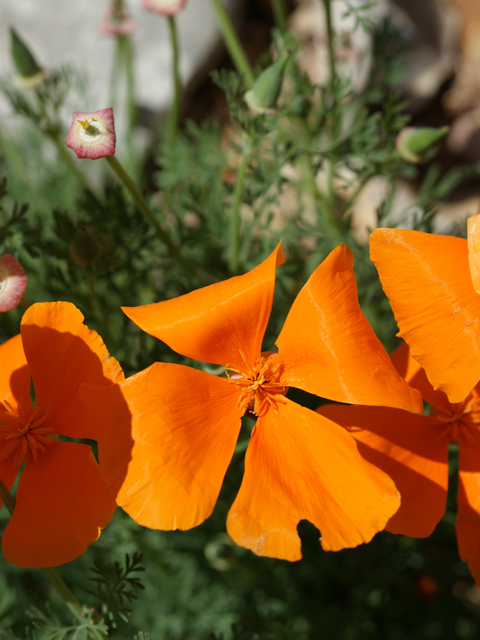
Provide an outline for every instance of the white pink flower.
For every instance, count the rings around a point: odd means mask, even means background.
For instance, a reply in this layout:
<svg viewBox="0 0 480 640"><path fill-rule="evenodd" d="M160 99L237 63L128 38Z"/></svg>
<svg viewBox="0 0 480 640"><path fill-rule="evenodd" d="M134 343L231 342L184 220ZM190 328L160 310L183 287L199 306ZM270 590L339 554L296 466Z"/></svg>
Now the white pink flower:
<svg viewBox="0 0 480 640"><path fill-rule="evenodd" d="M133 33L136 28L136 22L128 14L125 9L113 1L110 6L104 19L99 28L99 33L103 35L120 36L127 36Z"/></svg>
<svg viewBox="0 0 480 640"><path fill-rule="evenodd" d="M142 0L143 8L149 11L154 12L167 17L175 15L182 11L187 0Z"/></svg>
<svg viewBox="0 0 480 640"><path fill-rule="evenodd" d="M66 139L66 143L68 147L74 150L78 158L84 158L97 159L114 155L116 142L115 130L113 112L113 108L107 108L94 112L74 112L71 126Z"/></svg>
<svg viewBox="0 0 480 640"><path fill-rule="evenodd" d="M24 270L18 261L10 254L6 254L0 257L0 312L5 312L14 309L19 303L25 292L27 284L27 278Z"/></svg>

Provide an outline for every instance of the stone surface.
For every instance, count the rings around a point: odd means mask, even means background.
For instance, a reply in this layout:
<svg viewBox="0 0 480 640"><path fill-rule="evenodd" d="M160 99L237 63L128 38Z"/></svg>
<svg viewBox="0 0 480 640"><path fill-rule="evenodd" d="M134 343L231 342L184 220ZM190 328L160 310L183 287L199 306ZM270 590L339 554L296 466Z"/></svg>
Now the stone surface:
<svg viewBox="0 0 480 640"><path fill-rule="evenodd" d="M99 27L108 9L109 1L77 0L73 3L62 0L0 0L0 75L4 77L13 74L9 51L8 26L14 26L20 35L28 44L40 64L46 67L55 67L65 63L72 63L84 72L88 79L86 91L82 97L82 104L77 105L76 110L89 111L107 107L115 40L110 36L99 35ZM173 89L171 77L171 53L167 19L143 10L140 0L127 0L126 7L139 26L133 36L137 104L153 111L165 110L170 103ZM189 0L184 11L178 17L179 38L181 50L181 75L184 83L189 82L202 67L220 42L220 36L213 11L209 0ZM241 0L224 0L230 11L241 4ZM3 100L0 104L0 115L10 109Z"/></svg>

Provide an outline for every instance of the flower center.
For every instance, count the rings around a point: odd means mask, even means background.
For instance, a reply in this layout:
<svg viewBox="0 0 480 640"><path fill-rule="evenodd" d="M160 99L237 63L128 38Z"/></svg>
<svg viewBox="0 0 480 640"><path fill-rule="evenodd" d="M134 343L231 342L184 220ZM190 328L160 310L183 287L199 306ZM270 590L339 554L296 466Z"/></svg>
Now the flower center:
<svg viewBox="0 0 480 640"><path fill-rule="evenodd" d="M82 128L78 131L80 131L80 136L86 141L91 142L92 138L97 139L107 132L104 127L102 127L100 122L93 117L90 121L87 119L78 121ZM94 122L98 123L95 125L92 123Z"/></svg>
<svg viewBox="0 0 480 640"><path fill-rule="evenodd" d="M27 459L30 453L36 461L39 450L44 453L46 446L50 446L55 438L55 430L46 422L49 416L40 406L34 407L30 397L29 402L16 408L12 407L7 401L0 403L0 462L13 455L15 465L19 467Z"/></svg>
<svg viewBox="0 0 480 640"><path fill-rule="evenodd" d="M285 402L283 398L289 389L279 381L283 363L278 357L277 352L271 351L262 353L252 366L248 363L244 354L240 351L241 357L245 364L245 369L237 369L227 364L226 372L230 382L236 385L241 392L238 403L239 408L246 412L253 413L256 417L263 414L271 406L277 413L276 402Z"/></svg>
<svg viewBox="0 0 480 640"><path fill-rule="evenodd" d="M458 441L458 436L459 428L463 427L470 428L480 428L480 394L474 389L464 401L450 405L452 411L447 414L443 412L437 412L433 415L449 425L448 428L452 428L452 440Z"/></svg>

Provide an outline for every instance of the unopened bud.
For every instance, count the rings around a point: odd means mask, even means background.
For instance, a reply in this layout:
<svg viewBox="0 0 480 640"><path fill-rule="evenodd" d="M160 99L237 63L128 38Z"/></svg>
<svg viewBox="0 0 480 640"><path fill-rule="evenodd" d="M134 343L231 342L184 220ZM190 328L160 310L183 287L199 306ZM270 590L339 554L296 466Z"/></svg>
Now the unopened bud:
<svg viewBox="0 0 480 640"><path fill-rule="evenodd" d="M45 78L45 72L37 63L35 59L25 43L20 38L14 29L10 27L11 43L11 54L17 74L15 78L16 84L22 88L33 88L41 84Z"/></svg>
<svg viewBox="0 0 480 640"><path fill-rule="evenodd" d="M245 101L252 111L256 113L274 113L276 104L279 97L287 64L290 58L291 53L288 49L276 62L268 67L259 75L251 89L245 93L244 97Z"/></svg>
<svg viewBox="0 0 480 640"><path fill-rule="evenodd" d="M425 158L429 150L448 133L450 127L444 126L439 128L421 127L406 127L399 132L396 139L396 147L400 156L409 162L414 163L419 163Z"/></svg>

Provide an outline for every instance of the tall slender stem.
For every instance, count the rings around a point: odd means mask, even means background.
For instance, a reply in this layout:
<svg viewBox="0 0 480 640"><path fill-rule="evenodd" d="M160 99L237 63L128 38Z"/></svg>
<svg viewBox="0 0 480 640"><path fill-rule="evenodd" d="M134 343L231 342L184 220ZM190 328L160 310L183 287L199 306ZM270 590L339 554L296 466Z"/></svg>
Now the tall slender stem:
<svg viewBox="0 0 480 640"><path fill-rule="evenodd" d="M133 63L133 50L131 36L120 36L119 39L123 52L126 76L126 87L127 109L130 133L136 127L137 114L135 100L135 89Z"/></svg>
<svg viewBox="0 0 480 640"><path fill-rule="evenodd" d="M334 94L335 82L336 78L334 44L334 35L332 23L331 6L331 0L323 0L325 11L327 34L327 41L330 72L329 87L333 100Z"/></svg>
<svg viewBox="0 0 480 640"><path fill-rule="evenodd" d="M243 48L234 29L227 12L221 0L210 0L215 11L220 29L226 46L238 72L243 75L245 84L249 90L255 82L255 77L252 70Z"/></svg>
<svg viewBox="0 0 480 640"><path fill-rule="evenodd" d="M230 240L229 263L230 269L233 274L238 273L239 261L240 237L240 230L241 218L240 213L241 205L245 189L245 181L253 146L252 142L249 138L245 144L241 161L239 168L235 185L233 202L230 217Z"/></svg>
<svg viewBox="0 0 480 640"><path fill-rule="evenodd" d="M172 52L172 74L174 89L174 98L169 117L167 132L167 142L170 147L175 139L180 125L182 106L182 90L179 71L179 53L178 38L175 17L171 15L168 19Z"/></svg>
<svg viewBox="0 0 480 640"><path fill-rule="evenodd" d="M120 37L117 37L115 41L115 49L113 59L112 69L110 78L109 97L109 103L111 107L115 110L117 100L118 86L118 81L120 74L121 64L123 53L121 44Z"/></svg>
<svg viewBox="0 0 480 640"><path fill-rule="evenodd" d="M287 12L284 0L271 0L272 6L272 10L276 24L282 33L285 33L288 25Z"/></svg>
<svg viewBox="0 0 480 640"><path fill-rule="evenodd" d="M331 0L323 0L325 11L327 34L327 40L330 74L328 87L330 100L329 104L332 114L331 136L333 141L337 139L340 131L341 121L338 116L336 105L336 73L334 43L334 35L331 10ZM334 180L335 174L336 154L333 152L327 164L328 198L330 203L329 208L330 219L334 222L335 210L335 197Z"/></svg>
<svg viewBox="0 0 480 640"><path fill-rule="evenodd" d="M66 605L77 620L84 622L82 606L68 587L54 567L47 567L42 569L45 575L57 591L64 601ZM5 504L10 514L13 515L15 507L15 500L1 479L0 480L0 498ZM87 629L95 640L106 640L107 636L103 633L96 629Z"/></svg>
<svg viewBox="0 0 480 640"><path fill-rule="evenodd" d="M129 192L136 205L148 223L154 228L158 238L167 246L171 254L184 268L190 275L198 276L198 270L193 267L188 261L186 261L170 238L168 234L162 227L156 218L155 215L143 196L135 183L124 169L115 156L105 157L110 166L124 186Z"/></svg>
<svg viewBox="0 0 480 640"><path fill-rule="evenodd" d="M0 499L5 505L11 516L12 515L15 507L15 501L6 486L0 478Z"/></svg>

